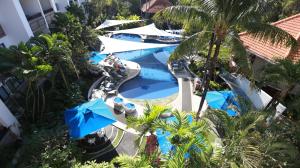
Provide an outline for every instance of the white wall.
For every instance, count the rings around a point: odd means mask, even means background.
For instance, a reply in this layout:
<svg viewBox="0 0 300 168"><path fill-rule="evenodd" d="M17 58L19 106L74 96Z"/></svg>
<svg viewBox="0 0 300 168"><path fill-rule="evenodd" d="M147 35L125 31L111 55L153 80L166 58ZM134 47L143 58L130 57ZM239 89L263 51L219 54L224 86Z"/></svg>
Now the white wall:
<svg viewBox="0 0 300 168"><path fill-rule="evenodd" d="M20 0L20 2L25 14L26 15L30 16L41 12L39 5L37 1L38 0Z"/></svg>
<svg viewBox="0 0 300 168"><path fill-rule="evenodd" d="M19 0L0 0L0 23L6 35L5 37L1 38L0 39L0 44L4 43L6 47L17 44L21 41L27 41L33 34L24 13L20 3Z"/></svg>
<svg viewBox="0 0 300 168"><path fill-rule="evenodd" d="M69 7L69 1L67 0L55 0L56 6L58 11L61 12L66 12L66 9L65 9L68 5Z"/></svg>
<svg viewBox="0 0 300 168"><path fill-rule="evenodd" d="M20 125L16 118L13 115L2 101L0 98L0 121L1 125L3 125L5 127L10 128L10 130L18 136L20 135L19 127Z"/></svg>
<svg viewBox="0 0 300 168"><path fill-rule="evenodd" d="M253 104L255 108L261 110L265 108L272 99L272 97L265 92L263 90L251 87L251 84L249 80L239 75L236 79L235 82L235 83L247 96ZM277 112L281 113L287 108L281 104L279 104L276 108Z"/></svg>

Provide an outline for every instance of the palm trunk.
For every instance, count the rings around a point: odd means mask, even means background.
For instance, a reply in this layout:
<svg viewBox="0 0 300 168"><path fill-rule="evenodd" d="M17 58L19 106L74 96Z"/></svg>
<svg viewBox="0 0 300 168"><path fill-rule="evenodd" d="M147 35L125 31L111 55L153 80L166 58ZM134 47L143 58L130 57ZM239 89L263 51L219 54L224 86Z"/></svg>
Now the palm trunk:
<svg viewBox="0 0 300 168"><path fill-rule="evenodd" d="M61 68L60 66L59 69L59 70L62 78L64 82L67 89L69 90L69 86L66 79L62 69Z"/></svg>
<svg viewBox="0 0 300 168"><path fill-rule="evenodd" d="M214 44L215 39L215 35L214 31L211 35L211 38L209 44L209 48L206 60L205 71L204 75L202 79L203 79L200 87L202 89L204 86L203 96L205 93L205 96L208 90L208 87L206 83L207 79L207 74L208 66L210 63L210 59L212 51ZM204 102L203 98L202 98L196 115L196 121L198 121L200 116L201 110L203 106Z"/></svg>
<svg viewBox="0 0 300 168"><path fill-rule="evenodd" d="M78 80L80 78L79 75L79 74L75 65L72 59L72 57L70 60L76 74Z"/></svg>
<svg viewBox="0 0 300 168"><path fill-rule="evenodd" d="M205 85L205 86L202 96L200 104L198 110L196 118L196 120L197 122L200 118L201 109L202 109L204 104L205 98L207 94L209 86L210 80L211 80L213 76L213 72L215 68L216 63L219 53L221 44L221 40L217 39L216 44L215 42L216 46L215 51L214 50L214 55L212 59L209 71L209 75L206 80Z"/></svg>
<svg viewBox="0 0 300 168"><path fill-rule="evenodd" d="M215 34L214 32L211 34L211 38L209 44L209 48L208 53L206 58L205 69L204 67L205 72L203 76L203 80L200 87L202 89L204 87L207 76L207 70L209 66L208 66L210 63L210 59L214 43L215 39Z"/></svg>
<svg viewBox="0 0 300 168"><path fill-rule="evenodd" d="M45 104L46 100L45 102L45 96L43 88L41 89L42 97L42 104L41 115L41 119L43 119L43 117L45 110L46 102Z"/></svg>

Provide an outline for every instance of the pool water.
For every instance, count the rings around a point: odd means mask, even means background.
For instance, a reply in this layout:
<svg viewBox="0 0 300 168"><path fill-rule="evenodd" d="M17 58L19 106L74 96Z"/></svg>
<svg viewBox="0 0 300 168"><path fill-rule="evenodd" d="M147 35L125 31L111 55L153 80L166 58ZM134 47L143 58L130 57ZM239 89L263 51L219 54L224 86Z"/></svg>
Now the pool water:
<svg viewBox="0 0 300 168"><path fill-rule="evenodd" d="M164 64L159 61L154 57L153 53L163 51L161 50L168 52L170 55L172 51L174 51L175 47L169 47L161 49L151 49L139 51L126 52L114 54L121 59L132 61L138 63L141 67L140 75L132 79L123 84L119 89L120 94L125 98L138 99L156 99L165 97L169 96L178 92L178 85L177 80L169 71L166 64Z"/></svg>
<svg viewBox="0 0 300 168"><path fill-rule="evenodd" d="M105 54L101 54L98 52L91 52L90 55L89 60L91 63L92 64L98 64L100 62L104 59L105 59L106 55Z"/></svg>
<svg viewBox="0 0 300 168"><path fill-rule="evenodd" d="M112 38L122 40L137 42L141 42L141 36L132 34L127 34L122 33L118 34L114 34L110 37Z"/></svg>

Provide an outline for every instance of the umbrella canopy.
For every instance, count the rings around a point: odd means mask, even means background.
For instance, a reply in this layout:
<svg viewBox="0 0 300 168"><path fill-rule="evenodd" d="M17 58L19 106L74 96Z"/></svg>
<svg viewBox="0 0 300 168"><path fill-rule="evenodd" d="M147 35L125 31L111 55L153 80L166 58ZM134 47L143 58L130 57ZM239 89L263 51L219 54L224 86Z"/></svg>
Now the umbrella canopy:
<svg viewBox="0 0 300 168"><path fill-rule="evenodd" d="M234 99L234 95L232 91L209 91L211 92L207 92L206 98L205 98L209 106L212 108L226 111L229 116L236 116L237 114L234 110L230 108L230 105L234 105L235 107L239 109L239 105L238 104Z"/></svg>
<svg viewBox="0 0 300 168"><path fill-rule="evenodd" d="M140 50L144 50L148 49L159 48L169 47L176 46L175 44L169 45L170 44L165 44L147 43L135 42L122 40L110 38L103 36L98 36L104 46L104 50L99 53L102 54L106 54L123 52Z"/></svg>
<svg viewBox="0 0 300 168"><path fill-rule="evenodd" d="M221 109L224 104L225 104L227 97L224 97L223 94L217 91L209 91L211 92L207 92L207 94L205 98L206 98L206 100L210 107L217 109Z"/></svg>
<svg viewBox="0 0 300 168"><path fill-rule="evenodd" d="M96 30L103 29L109 27L121 25L131 23L140 22L144 20L105 20L105 22L101 24L101 25L96 28Z"/></svg>
<svg viewBox="0 0 300 168"><path fill-rule="evenodd" d="M115 122L116 122L116 120L111 112L102 99L98 99L93 101L92 101L82 104L71 109L66 110L64 114L65 118L65 123L68 125L69 129L69 133L71 137L77 139L82 138L87 135L100 129Z"/></svg>
<svg viewBox="0 0 300 168"><path fill-rule="evenodd" d="M169 33L163 30L158 29L155 25L154 23L148 25L136 28L122 30L112 31L108 31L111 32L114 34L117 34L122 33L129 34L144 35L153 36L170 37L183 37L180 35Z"/></svg>

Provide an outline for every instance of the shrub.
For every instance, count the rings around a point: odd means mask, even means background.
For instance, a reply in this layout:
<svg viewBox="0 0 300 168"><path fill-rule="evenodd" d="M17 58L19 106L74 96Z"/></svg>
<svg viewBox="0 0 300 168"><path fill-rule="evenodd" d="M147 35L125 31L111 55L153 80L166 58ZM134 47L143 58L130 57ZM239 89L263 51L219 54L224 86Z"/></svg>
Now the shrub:
<svg viewBox="0 0 300 168"><path fill-rule="evenodd" d="M210 81L209 86L212 90L221 90L222 86L216 82L214 81Z"/></svg>

